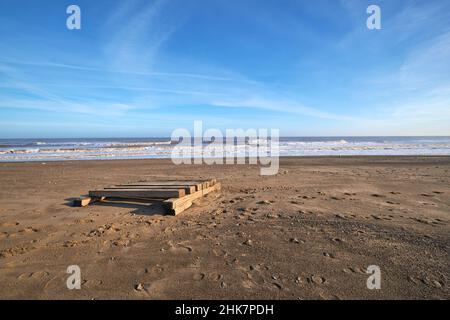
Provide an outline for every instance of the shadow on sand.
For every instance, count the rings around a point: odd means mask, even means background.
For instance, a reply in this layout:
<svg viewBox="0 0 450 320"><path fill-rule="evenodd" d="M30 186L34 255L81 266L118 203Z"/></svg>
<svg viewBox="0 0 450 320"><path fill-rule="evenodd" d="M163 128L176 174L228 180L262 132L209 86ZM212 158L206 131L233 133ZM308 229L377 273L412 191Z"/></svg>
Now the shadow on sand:
<svg viewBox="0 0 450 320"><path fill-rule="evenodd" d="M154 215L166 215L167 211L163 204L159 201L154 201L134 199L123 199L109 198L100 202L96 202L89 205L90 206L96 206L117 207L129 209L135 209L129 213L139 215L143 215L147 216ZM66 201L67 201L65 205L69 206L73 206L73 202L78 198L67 198Z"/></svg>

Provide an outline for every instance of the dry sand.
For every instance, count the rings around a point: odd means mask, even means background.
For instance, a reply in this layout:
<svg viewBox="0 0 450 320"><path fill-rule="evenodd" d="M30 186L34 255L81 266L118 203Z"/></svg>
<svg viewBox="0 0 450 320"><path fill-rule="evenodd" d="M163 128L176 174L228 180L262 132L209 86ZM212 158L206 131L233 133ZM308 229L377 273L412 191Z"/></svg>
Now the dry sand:
<svg viewBox="0 0 450 320"><path fill-rule="evenodd" d="M282 158L280 175L261 178L258 167L242 165L212 166L175 166L168 160L83 161L35 163L0 163L0 298L51 299L93 299L115 298L138 299L245 299L249 298L276 299L448 299L450 276L450 157L352 157L348 158ZM168 176L204 178L215 177L222 181L223 191L198 200L192 208L177 216L165 216L160 206L134 202L103 202L83 208L70 207L70 199L110 184L130 182ZM365 269L370 265L379 265L382 273L381 290L367 290ZM82 290L68 290L66 286L68 265L80 265L82 277Z"/></svg>

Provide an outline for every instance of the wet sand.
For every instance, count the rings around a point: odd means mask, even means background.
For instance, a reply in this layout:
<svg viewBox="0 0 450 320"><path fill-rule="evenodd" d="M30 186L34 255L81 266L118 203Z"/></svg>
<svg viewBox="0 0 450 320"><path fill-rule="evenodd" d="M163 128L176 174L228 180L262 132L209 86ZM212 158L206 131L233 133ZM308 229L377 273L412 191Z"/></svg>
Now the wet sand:
<svg viewBox="0 0 450 320"><path fill-rule="evenodd" d="M0 163L0 298L39 299L375 299L450 299L450 157L365 157L325 158L282 158L279 175L267 177L259 176L259 167L246 165L202 166L175 166L168 160L136 160L5 163ZM198 200L191 208L177 216L167 216L158 204L107 201L82 208L69 206L71 199L106 185L166 177L217 178L222 184L222 191ZM81 269L82 283L81 290L68 290L66 285L68 265L78 265ZM371 264L381 268L381 290L368 290L366 269Z"/></svg>

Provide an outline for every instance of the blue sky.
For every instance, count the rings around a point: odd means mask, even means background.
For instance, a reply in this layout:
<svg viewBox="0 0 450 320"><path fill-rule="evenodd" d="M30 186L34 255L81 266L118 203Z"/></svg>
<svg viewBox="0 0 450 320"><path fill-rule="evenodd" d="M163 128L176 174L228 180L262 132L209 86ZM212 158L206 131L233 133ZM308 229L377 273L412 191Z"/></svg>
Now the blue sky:
<svg viewBox="0 0 450 320"><path fill-rule="evenodd" d="M203 120L205 127L224 128L278 128L283 136L394 135L450 135L450 0L415 1L411 0L368 1L362 0L157 0L104 1L70 0L2 0L0 4L0 138L29 137L132 137L167 136L176 128L192 128L194 120ZM366 26L366 8L371 4L380 5L382 15L382 30L369 30ZM67 8L71 3L81 7L81 30L66 29Z"/></svg>

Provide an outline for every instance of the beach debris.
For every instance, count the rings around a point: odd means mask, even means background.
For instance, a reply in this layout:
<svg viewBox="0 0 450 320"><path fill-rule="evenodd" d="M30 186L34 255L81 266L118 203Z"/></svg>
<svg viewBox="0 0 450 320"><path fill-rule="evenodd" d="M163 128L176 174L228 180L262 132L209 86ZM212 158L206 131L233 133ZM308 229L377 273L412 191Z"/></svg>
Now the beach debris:
<svg viewBox="0 0 450 320"><path fill-rule="evenodd" d="M74 200L72 205L83 207L93 203L107 200L112 198L120 200L129 199L140 201L159 202L165 207L170 214L175 215L191 207L194 201L210 193L221 189L221 183L215 179L203 180L171 179L165 180L141 181L138 182L115 185L98 190L89 191L88 196L84 196Z"/></svg>

